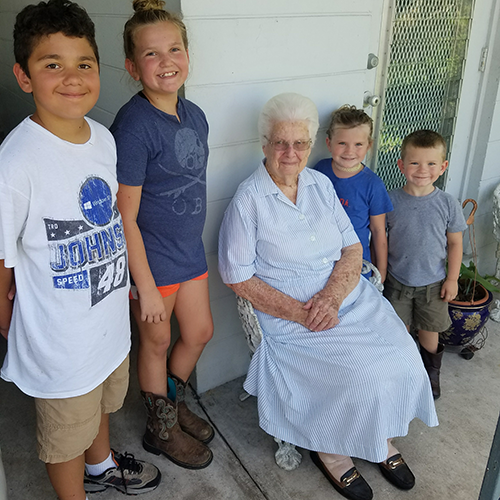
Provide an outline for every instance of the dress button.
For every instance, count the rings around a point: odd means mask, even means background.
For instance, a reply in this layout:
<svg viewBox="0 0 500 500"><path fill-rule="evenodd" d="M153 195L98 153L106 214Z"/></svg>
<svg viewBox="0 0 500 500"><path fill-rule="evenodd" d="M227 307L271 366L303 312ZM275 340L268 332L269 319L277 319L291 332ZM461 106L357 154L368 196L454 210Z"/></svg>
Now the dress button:
<svg viewBox="0 0 500 500"><path fill-rule="evenodd" d="M299 216L299 220L304 220L305 217L304 214L300 214Z"/></svg>
<svg viewBox="0 0 500 500"><path fill-rule="evenodd" d="M314 235L313 234L310 238L310 240L314 242L315 240L316 242L316 239Z"/></svg>
<svg viewBox="0 0 500 500"><path fill-rule="evenodd" d="M329 263L328 262L328 260L326 257L322 259L322 262L325 264Z"/></svg>

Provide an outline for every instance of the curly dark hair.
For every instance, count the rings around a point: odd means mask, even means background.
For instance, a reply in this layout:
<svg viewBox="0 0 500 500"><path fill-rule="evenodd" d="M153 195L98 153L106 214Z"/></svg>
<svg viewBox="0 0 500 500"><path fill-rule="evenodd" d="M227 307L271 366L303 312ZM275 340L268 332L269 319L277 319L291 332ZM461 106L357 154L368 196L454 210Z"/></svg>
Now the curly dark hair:
<svg viewBox="0 0 500 500"><path fill-rule="evenodd" d="M75 3L68 0L48 0L47 3L43 1L35 5L28 5L17 15L13 33L14 41L14 51L15 59L29 78L28 60L40 39L59 32L69 37L84 38L90 43L99 64L99 55L95 37L95 26L84 8Z"/></svg>

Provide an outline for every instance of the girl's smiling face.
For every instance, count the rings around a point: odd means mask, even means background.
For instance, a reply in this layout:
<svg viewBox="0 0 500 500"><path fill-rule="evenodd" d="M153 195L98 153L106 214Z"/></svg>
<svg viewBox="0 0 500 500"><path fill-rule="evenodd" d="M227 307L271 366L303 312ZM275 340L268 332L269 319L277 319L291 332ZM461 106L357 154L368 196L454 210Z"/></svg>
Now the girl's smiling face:
<svg viewBox="0 0 500 500"><path fill-rule="evenodd" d="M137 81L141 81L145 94L151 100L162 99L166 97L177 96L177 92L184 83L188 75L189 67L189 54L185 47L178 26L168 21L164 21L153 24L146 25L137 30L134 36L135 47L134 60L126 59L126 68L130 75Z"/></svg>
<svg viewBox="0 0 500 500"><path fill-rule="evenodd" d="M352 128L347 128L336 126L331 137L326 139L327 146L332 156L332 165L334 169L337 168L342 171L348 169L352 169L359 165L364 159L371 146L370 128L366 123Z"/></svg>

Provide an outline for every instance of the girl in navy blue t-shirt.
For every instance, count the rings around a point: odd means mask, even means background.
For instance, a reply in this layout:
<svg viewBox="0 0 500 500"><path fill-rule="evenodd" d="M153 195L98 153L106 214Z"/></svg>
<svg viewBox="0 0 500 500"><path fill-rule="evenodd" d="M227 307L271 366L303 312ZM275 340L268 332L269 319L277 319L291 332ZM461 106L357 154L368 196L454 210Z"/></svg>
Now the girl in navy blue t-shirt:
<svg viewBox="0 0 500 500"><path fill-rule="evenodd" d="M134 80L141 82L143 89L121 108L111 128L117 143L118 207L122 215L129 254L129 266L133 282L131 293L131 308L140 332L138 363L139 382L149 414L143 444L146 450L163 455L182 467L197 469L209 466L213 454L206 445L214 435L212 427L189 410L184 401L185 386L205 346L213 335L213 323L209 303L207 266L202 239L206 213L206 170L208 155L208 125L203 111L193 103L178 96L178 92L188 76L189 59L186 29L180 18L162 9L164 2L157 0L135 0L133 4L136 12L125 25L124 40L127 70ZM167 377L167 353L171 338L170 319L174 311L180 327L180 336L173 346L168 363L168 382Z"/></svg>

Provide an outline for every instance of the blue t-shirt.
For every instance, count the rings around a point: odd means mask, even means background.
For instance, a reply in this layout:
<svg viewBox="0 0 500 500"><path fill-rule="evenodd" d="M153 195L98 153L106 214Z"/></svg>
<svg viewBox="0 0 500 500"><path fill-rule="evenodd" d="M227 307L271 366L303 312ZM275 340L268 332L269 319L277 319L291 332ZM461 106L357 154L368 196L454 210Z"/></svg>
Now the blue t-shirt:
<svg viewBox="0 0 500 500"><path fill-rule="evenodd" d="M182 98L178 99L177 110L180 120L154 107L140 92L120 109L110 129L115 138L117 146L117 175L119 183L131 186L142 186L142 195L137 220L145 246L148 262L157 286L163 286L187 281L205 273L207 268L202 236L206 215L206 171L208 156L208 124L202 110L193 103Z"/></svg>
<svg viewBox="0 0 500 500"><path fill-rule="evenodd" d="M348 178L338 178L332 170L332 158L327 158L318 162L314 168L325 175L330 179L341 202L353 225L363 247L363 258L371 263L370 248L370 232L369 227L370 221L370 217L387 213L393 210L393 207L385 186L382 181L375 173L365 166L361 171L352 177Z"/></svg>

